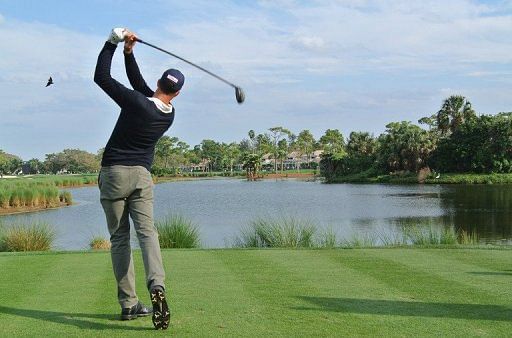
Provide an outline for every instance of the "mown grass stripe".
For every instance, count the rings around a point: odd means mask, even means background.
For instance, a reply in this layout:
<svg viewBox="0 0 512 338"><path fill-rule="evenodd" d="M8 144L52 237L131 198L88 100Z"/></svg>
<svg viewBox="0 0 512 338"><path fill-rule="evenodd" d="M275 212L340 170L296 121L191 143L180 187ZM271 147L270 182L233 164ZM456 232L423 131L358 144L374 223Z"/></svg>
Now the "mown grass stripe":
<svg viewBox="0 0 512 338"><path fill-rule="evenodd" d="M323 268L316 270L317 274L312 274L311 281L316 286L321 285L326 275L331 274L330 279L338 282L331 286L331 292L327 284L323 289L319 289L324 296L307 296L303 298L310 302L310 310L324 311L342 314L353 314L352 319L337 318L338 324L348 332L366 335L383 335L382 332L393 335L399 326L402 334L411 336L432 335L442 335L454 325L459 326L461 321L466 321L470 323L459 329L461 333L470 335L499 327L504 330L511 325L503 321L507 314L494 316L490 315L491 319L500 318L498 325L493 321L486 320L483 324L479 323L475 324L465 317L480 319L478 315L468 314L468 309L465 305L422 302L407 295L408 293L387 284L380 282L374 283L375 278L364 273L353 272L352 276L358 278L358 283L354 285L352 279L347 277L347 272L352 270L342 263L361 255L361 250L309 250L300 252L301 256L308 255L317 257L317 262L311 261L314 266ZM302 264L311 260L303 258L299 261L287 259L280 260L272 260L271 264L275 264L282 268L286 267L300 273ZM472 307L482 311L484 315L492 310L504 310L500 307L485 306L479 307ZM369 260L365 263L369 269L373 270L381 268L378 260ZM329 262L335 267L329 267L325 262ZM365 323L364 327L360 325L362 319ZM391 269L386 273L396 273ZM394 252L398 250L380 250ZM460 316L457 311L464 311ZM408 251L399 250L403 254ZM324 295L327 290L328 296Z"/></svg>
<svg viewBox="0 0 512 338"><path fill-rule="evenodd" d="M358 258L343 262L366 273L378 278L392 287L411 294L408 302L393 302L382 303L370 301L366 306L375 308L367 312L377 314L381 313L388 314L396 313L402 315L420 316L433 323L437 317L444 318L443 324L432 324L445 326L451 321L457 322L463 319L464 325L462 330L468 334L473 335L477 332L488 334L493 331L504 332L511 326L509 322L512 317L512 309L508 306L504 306L494 303L497 299L493 294L463 283L459 280L449 279L436 275L436 268L434 262L425 261L423 266L410 267L392 258L382 258L383 250L367 249L369 250L358 250ZM411 252L403 252L393 251L392 256L401 257L404 253L408 253L408 257L412 262ZM365 262L375 262L369 265ZM437 329L433 325L432 329Z"/></svg>
<svg viewBox="0 0 512 338"><path fill-rule="evenodd" d="M234 265L230 263L230 252L220 253L226 261L227 265L244 281L244 285L247 290L275 311L282 313L282 318L276 326L280 328L275 334L286 336L301 336L296 324L298 321L304 326L308 327L308 332L314 332L319 336L328 335L341 329L340 334L345 334L366 336L371 335L380 335L382 327L389 329L404 320L403 318L393 319L393 325L389 326L390 321L389 317L371 317L365 314L351 311L339 311L328 306L330 302L339 303L337 297L362 298L368 295L368 289L372 290L373 294L384 295L388 286L384 284L379 284L374 278L366 276L352 269L347 269L321 256L332 250L319 250L315 251L305 250L260 250L243 252L243 258L237 257L238 264ZM270 317L266 322L270 325L274 325ZM362 321L369 325L361 325ZM417 333L416 329L409 333ZM318 300L321 304L316 304Z"/></svg>
<svg viewBox="0 0 512 338"><path fill-rule="evenodd" d="M494 271L494 269L483 268L483 260L481 265L477 265L469 264L453 258L454 251L436 250L415 250L408 252L407 256L388 250L374 251L369 251L372 255L388 259L416 270L420 270L443 279L466 285L466 288L475 290L472 294L482 294L482 297L495 304L499 304L508 305L512 304L512 290L509 285L512 280L512 272Z"/></svg>
<svg viewBox="0 0 512 338"><path fill-rule="evenodd" d="M261 332L261 315L266 310L246 292L240 282L216 255L211 251L178 251L166 250L162 252L168 278L167 287L173 313L171 325L178 336L225 336L250 335L255 332Z"/></svg>

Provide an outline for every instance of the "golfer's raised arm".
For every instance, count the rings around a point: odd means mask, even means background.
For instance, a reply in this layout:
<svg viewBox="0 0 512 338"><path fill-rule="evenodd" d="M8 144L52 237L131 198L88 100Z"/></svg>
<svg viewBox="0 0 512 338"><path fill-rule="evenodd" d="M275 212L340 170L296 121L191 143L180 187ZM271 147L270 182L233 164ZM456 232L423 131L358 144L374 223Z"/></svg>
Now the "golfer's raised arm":
<svg viewBox="0 0 512 338"><path fill-rule="evenodd" d="M105 42L104 46L100 52L95 69L94 82L121 107L137 102L135 92L133 92L111 77L111 64L113 55L117 47L117 43L123 41L124 37L123 32L116 32L117 28L111 31L112 32L107 42Z"/></svg>
<svg viewBox="0 0 512 338"><path fill-rule="evenodd" d="M127 76L133 89L143 94L147 97L151 97L154 95L154 91L148 86L140 72L138 65L135 58L133 54L133 48L136 42L136 36L130 32L127 36L124 47L125 67Z"/></svg>

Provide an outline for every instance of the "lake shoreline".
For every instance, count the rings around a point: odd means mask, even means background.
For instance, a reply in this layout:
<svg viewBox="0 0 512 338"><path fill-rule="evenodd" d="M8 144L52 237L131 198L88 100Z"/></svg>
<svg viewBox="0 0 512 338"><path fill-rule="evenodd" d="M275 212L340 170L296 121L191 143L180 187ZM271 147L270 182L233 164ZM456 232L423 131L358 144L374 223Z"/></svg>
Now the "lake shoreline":
<svg viewBox="0 0 512 338"><path fill-rule="evenodd" d="M444 184L449 185L498 184L512 184L512 174L498 174L452 173L447 173L445 174L440 174L439 177L432 175L424 180L423 182L419 182L417 174L392 175L366 176L363 174L356 174L332 178L324 182L331 184L356 183L354 184L385 184L408 185L422 184L431 185L435 185Z"/></svg>
<svg viewBox="0 0 512 338"><path fill-rule="evenodd" d="M78 204L74 203L70 204L65 203L61 203L59 206L49 207L33 207L11 208L0 208L0 216L5 216L21 214L25 214L49 210L54 210L73 206Z"/></svg>

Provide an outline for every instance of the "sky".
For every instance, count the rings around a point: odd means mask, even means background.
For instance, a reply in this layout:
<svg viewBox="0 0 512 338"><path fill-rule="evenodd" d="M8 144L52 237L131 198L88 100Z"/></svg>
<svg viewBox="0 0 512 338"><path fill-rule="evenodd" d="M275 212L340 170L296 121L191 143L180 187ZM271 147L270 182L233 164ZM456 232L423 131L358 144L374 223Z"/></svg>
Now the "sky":
<svg viewBox="0 0 512 338"><path fill-rule="evenodd" d="M328 129L339 129L347 138L351 131L367 131L377 135L383 132L387 123L395 121L416 121L438 111L444 99L451 95L465 95L479 114L491 114L512 110L512 0L479 1L473 0L344 0L305 1L285 0L223 1L119 0L57 1L0 0L0 149L29 160L72 147L95 153L106 144L119 114L119 108L92 81L97 56L112 28L127 27L143 39L188 59L242 87L247 95L243 105L236 104L233 88L178 60L140 44L133 50L142 73L151 88L166 68L178 68L185 74L186 82L180 94L173 102L176 112L174 123L167 133L193 146L205 139L227 142L241 141L251 129L263 133L276 126L284 126L296 134L307 128L317 139ZM127 86L121 46L114 56L112 76ZM55 85L45 88L49 75L53 77Z"/></svg>

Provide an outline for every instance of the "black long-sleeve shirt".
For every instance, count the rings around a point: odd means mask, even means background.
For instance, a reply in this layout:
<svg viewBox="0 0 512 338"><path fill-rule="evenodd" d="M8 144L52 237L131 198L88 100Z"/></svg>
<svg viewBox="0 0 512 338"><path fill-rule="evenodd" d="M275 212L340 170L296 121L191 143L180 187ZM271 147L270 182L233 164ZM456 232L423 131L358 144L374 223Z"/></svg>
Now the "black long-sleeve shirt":
<svg viewBox="0 0 512 338"><path fill-rule="evenodd" d="M133 54L125 54L125 65L128 78L134 90L128 89L113 78L110 73L112 58L117 46L109 42L106 42L98 57L94 78L95 83L113 99L121 108L121 112L105 149L102 160L101 166L125 165L130 166L142 166L150 170L153 161L155 145L159 139L171 125L174 119L175 112L173 107L171 113L164 113L147 97L152 97L154 93L147 85L140 72Z"/></svg>

